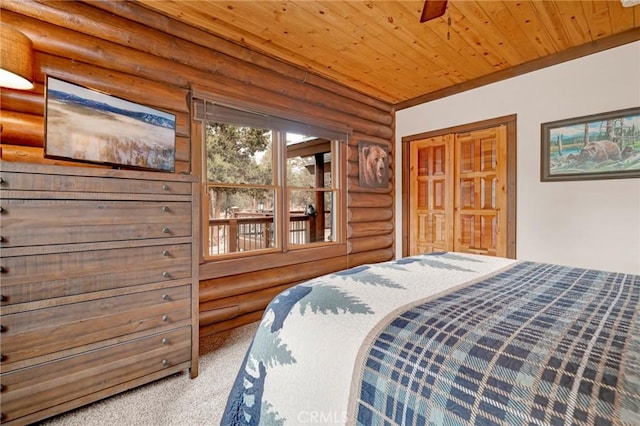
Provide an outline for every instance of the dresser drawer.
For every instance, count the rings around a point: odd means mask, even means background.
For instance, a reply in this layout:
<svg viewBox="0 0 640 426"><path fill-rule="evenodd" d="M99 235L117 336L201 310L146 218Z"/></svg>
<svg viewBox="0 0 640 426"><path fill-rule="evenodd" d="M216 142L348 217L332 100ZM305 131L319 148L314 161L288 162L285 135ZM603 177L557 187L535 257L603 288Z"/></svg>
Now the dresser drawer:
<svg viewBox="0 0 640 426"><path fill-rule="evenodd" d="M191 243L169 244L99 250L76 251L16 256L6 256L13 249L4 249L0 262L2 269L0 285L3 306L40 300L88 293L137 285L191 277Z"/></svg>
<svg viewBox="0 0 640 426"><path fill-rule="evenodd" d="M42 361L35 358L47 355L52 359L56 357L55 353L147 330L186 320L188 325L191 315L191 286L185 285L77 303L5 315L2 315L2 359L0 363L3 373L14 369L23 367L33 362Z"/></svg>
<svg viewBox="0 0 640 426"><path fill-rule="evenodd" d="M2 374L0 378L2 386L2 406L3 422L8 422L51 407L78 399L78 405L83 405L90 394L163 370L191 360L191 328L187 326L176 330L139 339L47 363Z"/></svg>
<svg viewBox="0 0 640 426"><path fill-rule="evenodd" d="M125 193L170 195L191 195L191 182L183 182L156 180L109 178L101 177L79 176L13 172L1 171L0 176L2 180L2 189L12 191L35 191L58 192L70 192L113 193L120 194Z"/></svg>
<svg viewBox="0 0 640 426"><path fill-rule="evenodd" d="M3 199L0 203L2 210L2 224L1 228L2 248L41 245L80 243L103 241L113 241L190 236L192 231L191 213L191 202L165 202L46 200Z"/></svg>

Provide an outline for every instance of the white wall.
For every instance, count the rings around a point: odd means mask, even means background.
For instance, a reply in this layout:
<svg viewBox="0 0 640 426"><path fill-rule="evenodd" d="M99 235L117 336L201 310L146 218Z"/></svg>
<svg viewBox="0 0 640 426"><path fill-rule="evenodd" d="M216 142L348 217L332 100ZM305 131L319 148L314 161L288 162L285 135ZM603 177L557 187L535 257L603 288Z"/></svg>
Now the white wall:
<svg viewBox="0 0 640 426"><path fill-rule="evenodd" d="M518 259L640 274L640 179L619 179L580 181L540 182L540 125L545 122L640 106L640 41L565 63L396 112L396 194L401 194L401 137L517 113L517 233L516 250ZM401 201L396 202L396 256L402 255L402 226Z"/></svg>

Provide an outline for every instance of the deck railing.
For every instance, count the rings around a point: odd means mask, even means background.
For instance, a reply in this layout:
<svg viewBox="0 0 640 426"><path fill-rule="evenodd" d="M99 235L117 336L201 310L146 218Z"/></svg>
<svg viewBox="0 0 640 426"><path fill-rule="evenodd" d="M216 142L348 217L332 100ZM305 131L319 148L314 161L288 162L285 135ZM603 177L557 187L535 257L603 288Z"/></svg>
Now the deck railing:
<svg viewBox="0 0 640 426"><path fill-rule="evenodd" d="M242 217L242 214L232 218L209 219L209 254L214 255L270 248L275 246L274 235L274 217L269 215ZM315 217L302 214L291 214L290 219L289 244L304 244L316 241L315 232Z"/></svg>

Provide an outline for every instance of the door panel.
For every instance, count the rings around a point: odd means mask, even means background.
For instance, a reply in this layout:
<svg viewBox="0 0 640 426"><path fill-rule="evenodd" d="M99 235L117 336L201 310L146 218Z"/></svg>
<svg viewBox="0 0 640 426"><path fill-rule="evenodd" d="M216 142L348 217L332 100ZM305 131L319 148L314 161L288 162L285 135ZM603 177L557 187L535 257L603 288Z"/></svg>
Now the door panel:
<svg viewBox="0 0 640 426"><path fill-rule="evenodd" d="M409 245L411 254L426 253L437 251L451 251L453 247L453 194L452 189L453 166L451 152L453 139L450 135L416 141L411 144L410 187L410 224Z"/></svg>
<svg viewBox="0 0 640 426"><path fill-rule="evenodd" d="M493 128L455 135L456 189L454 220L455 237L453 250L463 252L502 256L506 256L506 214L500 214L501 210L506 212L506 125Z"/></svg>

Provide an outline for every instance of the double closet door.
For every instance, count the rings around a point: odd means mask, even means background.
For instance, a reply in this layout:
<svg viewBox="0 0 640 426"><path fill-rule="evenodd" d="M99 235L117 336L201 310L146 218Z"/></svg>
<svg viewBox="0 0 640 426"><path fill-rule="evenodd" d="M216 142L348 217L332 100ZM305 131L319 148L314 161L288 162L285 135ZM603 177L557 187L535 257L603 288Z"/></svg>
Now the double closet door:
<svg viewBox="0 0 640 426"><path fill-rule="evenodd" d="M409 210L409 255L442 251L454 251L508 257L507 233L507 130L505 124L496 127L461 133L453 133L412 141L410 145Z"/></svg>

